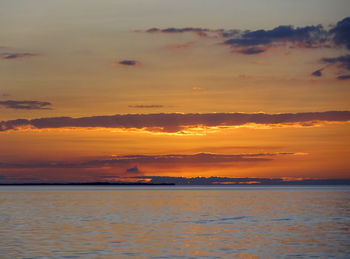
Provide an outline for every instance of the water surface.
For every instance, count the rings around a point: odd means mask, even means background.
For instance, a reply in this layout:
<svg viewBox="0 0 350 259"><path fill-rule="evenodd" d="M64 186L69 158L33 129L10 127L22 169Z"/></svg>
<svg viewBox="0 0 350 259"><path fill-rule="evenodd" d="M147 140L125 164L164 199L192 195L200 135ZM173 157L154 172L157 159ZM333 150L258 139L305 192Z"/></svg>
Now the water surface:
<svg viewBox="0 0 350 259"><path fill-rule="evenodd" d="M0 188L0 258L117 258L131 257L138 258L300 258L350 258L350 188L345 186L279 187L188 186L27 186L1 187Z"/></svg>

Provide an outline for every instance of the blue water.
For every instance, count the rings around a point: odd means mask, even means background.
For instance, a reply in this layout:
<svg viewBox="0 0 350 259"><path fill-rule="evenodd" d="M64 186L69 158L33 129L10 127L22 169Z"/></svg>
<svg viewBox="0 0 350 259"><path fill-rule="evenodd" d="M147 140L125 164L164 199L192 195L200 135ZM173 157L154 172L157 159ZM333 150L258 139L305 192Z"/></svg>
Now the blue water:
<svg viewBox="0 0 350 259"><path fill-rule="evenodd" d="M280 187L188 186L160 186L156 187L140 186L25 186L0 187L0 258L185 258L350 258L350 188L345 186Z"/></svg>

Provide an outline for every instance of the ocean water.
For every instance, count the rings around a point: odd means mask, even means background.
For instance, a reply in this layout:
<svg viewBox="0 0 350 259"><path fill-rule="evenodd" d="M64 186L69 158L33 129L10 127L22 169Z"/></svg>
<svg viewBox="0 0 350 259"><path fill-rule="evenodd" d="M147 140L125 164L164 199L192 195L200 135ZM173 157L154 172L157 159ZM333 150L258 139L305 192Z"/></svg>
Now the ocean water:
<svg viewBox="0 0 350 259"><path fill-rule="evenodd" d="M154 187L142 186L25 186L0 187L0 258L175 258L350 258L350 187L343 186L305 187L286 187L182 186L158 186Z"/></svg>

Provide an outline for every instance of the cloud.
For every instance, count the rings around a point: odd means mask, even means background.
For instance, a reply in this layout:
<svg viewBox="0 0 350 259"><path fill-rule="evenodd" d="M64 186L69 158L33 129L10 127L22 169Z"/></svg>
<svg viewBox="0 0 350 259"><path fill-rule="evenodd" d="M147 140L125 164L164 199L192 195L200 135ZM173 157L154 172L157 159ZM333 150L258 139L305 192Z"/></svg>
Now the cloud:
<svg viewBox="0 0 350 259"><path fill-rule="evenodd" d="M190 32L202 37L207 37L209 32L216 32L216 30L212 30L204 28L194 28L190 27L182 28L175 28L171 27L171 28L162 29L156 28L152 28L147 30L146 32L151 33L167 33L171 34L171 33L175 34L184 33Z"/></svg>
<svg viewBox="0 0 350 259"><path fill-rule="evenodd" d="M147 108L145 109L152 108L162 108L165 106L161 105L130 105L127 107L132 108Z"/></svg>
<svg viewBox="0 0 350 259"><path fill-rule="evenodd" d="M34 101L20 101L8 100L6 101L0 101L0 106L10 109L16 109L35 110L39 110L37 109L44 110L50 110L51 108L51 104L50 102Z"/></svg>
<svg viewBox="0 0 350 259"><path fill-rule="evenodd" d="M348 17L338 22L336 26L332 29L330 31L334 36L333 40L335 44L340 45L345 45L347 49L349 49L350 51L350 17Z"/></svg>
<svg viewBox="0 0 350 259"><path fill-rule="evenodd" d="M332 64L336 64L340 67L347 70L350 70L350 55L343 55L345 56L341 56L332 58L324 58L323 57L322 62Z"/></svg>
<svg viewBox="0 0 350 259"><path fill-rule="evenodd" d="M177 50L179 51L187 49L195 44L194 43L192 40L191 42L187 42L182 44L175 44L169 45L169 48L173 50Z"/></svg>
<svg viewBox="0 0 350 259"><path fill-rule="evenodd" d="M322 25L299 27L296 28L291 25L282 25L270 30L257 30L253 31L247 30L240 30L234 29L228 30L220 29L196 28L189 27L183 28L165 28L167 29L152 28L146 31L149 33L161 33L176 34L190 32L194 33L202 37L214 36L219 39L224 40L223 45L228 45L234 49L234 52L249 55L258 54L268 51L272 46L276 46L289 44L294 47L302 47L311 48L328 46L327 45L330 41L330 32L324 29Z"/></svg>
<svg viewBox="0 0 350 259"><path fill-rule="evenodd" d="M272 157L280 155L289 155L294 153L267 153L245 154L234 154L226 155L222 154L206 153L198 153L194 154L177 154L155 155L134 155L118 156L114 156L110 159L104 160L99 160L89 161L81 165L86 166L114 165L127 164L172 164L170 165L179 164L193 164L214 163L237 162L267 161L272 159ZM128 168L129 172L139 170L135 165L133 168Z"/></svg>
<svg viewBox="0 0 350 259"><path fill-rule="evenodd" d="M126 169L126 173L136 173L136 174L140 173L140 171L137 166L133 166L135 167L128 168Z"/></svg>
<svg viewBox="0 0 350 259"><path fill-rule="evenodd" d="M291 113L274 114L258 113L208 113L204 114L194 113L189 113L185 114L175 113L141 114L132 114L73 118L71 117L57 117L34 119L22 119L3 121L0 122L0 131L19 130L23 128L40 129L75 128L107 128L130 129L142 129L151 132L159 132L172 133L181 132L189 128L200 127L208 128L213 127L221 127L240 126L249 124L264 125L289 125L312 126L320 122L346 122L350 121L350 111L329 111L327 112Z"/></svg>
<svg viewBox="0 0 350 259"><path fill-rule="evenodd" d="M337 79L340 80L346 80L350 79L350 75L340 75L342 76L338 76Z"/></svg>
<svg viewBox="0 0 350 259"><path fill-rule="evenodd" d="M266 51L267 49L268 48L254 47L249 47L247 48L243 48L236 51L235 52L247 55L254 55L262 53Z"/></svg>
<svg viewBox="0 0 350 259"><path fill-rule="evenodd" d="M0 57L3 59L11 60L15 59L26 58L30 57L39 56L38 54L34 53L2 53L1 55L0 53Z"/></svg>
<svg viewBox="0 0 350 259"><path fill-rule="evenodd" d="M320 61L328 64L322 68L318 70L313 72L312 75L315 76L321 77L323 74L322 72L332 67L337 69L341 71L339 72L350 71L350 55L345 55L336 57L328 58L324 58ZM348 79L348 75L341 75L337 77L337 79L342 80Z"/></svg>
<svg viewBox="0 0 350 259"><path fill-rule="evenodd" d="M75 168L91 168L112 167L125 168L125 173L140 173L139 165L155 165L167 164L172 166L189 164L193 165L226 163L239 162L254 162L269 161L273 159L273 157L284 155L292 155L295 153L267 153L245 154L229 154L229 155L209 153L198 153L194 154L177 154L155 155L136 155L114 156L106 159L83 161L85 162L42 162L20 163L0 163L0 168L13 169L29 169L52 168L60 169Z"/></svg>
<svg viewBox="0 0 350 259"><path fill-rule="evenodd" d="M0 175L0 183L21 183L26 182L35 183L39 183L40 181L40 179L31 177L20 176L8 175Z"/></svg>
<svg viewBox="0 0 350 259"><path fill-rule="evenodd" d="M234 35L234 37L225 41L224 44L228 45L238 50L239 53L250 55L255 54L259 54L268 50L268 47L281 45L282 44L289 44L294 47L303 47L310 48L324 46L328 39L328 32L324 29L322 25L301 27L295 28L290 25L283 25L270 30L245 31Z"/></svg>
<svg viewBox="0 0 350 259"><path fill-rule="evenodd" d="M123 60L113 63L115 65L130 66L136 66L140 64L141 63L135 60Z"/></svg>
<svg viewBox="0 0 350 259"><path fill-rule="evenodd" d="M224 38L230 38L239 36L242 32L241 30L233 29L229 30L218 30L221 31L221 36Z"/></svg>
<svg viewBox="0 0 350 259"><path fill-rule="evenodd" d="M299 27L295 27L291 25L281 25L269 30L260 29L258 30L242 30L232 29L228 30L220 29L196 28L191 27L179 28L165 28L167 29L152 28L146 31L149 33L156 33L177 34L190 32L195 34L204 38L212 36L220 40L224 45L228 45L234 50L233 52L249 55L260 54L269 50L273 47L283 46L287 46L291 48L327 48L331 47L336 48L345 46L348 49L350 49L350 16L338 22L338 23L329 30L325 29L322 25L318 25Z"/></svg>
<svg viewBox="0 0 350 259"><path fill-rule="evenodd" d="M312 74L313 76L320 77L322 76L322 69L321 69L314 71Z"/></svg>

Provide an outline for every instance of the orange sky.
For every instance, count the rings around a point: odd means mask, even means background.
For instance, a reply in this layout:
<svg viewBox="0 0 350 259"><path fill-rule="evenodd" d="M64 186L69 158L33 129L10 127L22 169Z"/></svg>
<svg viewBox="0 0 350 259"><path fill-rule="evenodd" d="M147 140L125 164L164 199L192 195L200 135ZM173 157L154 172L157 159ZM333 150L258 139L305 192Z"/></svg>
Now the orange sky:
<svg viewBox="0 0 350 259"><path fill-rule="evenodd" d="M48 1L39 0L30 4L23 1L0 4L0 182L101 181L143 176L174 176L193 177L200 176L290 178L349 178L350 174L350 97L350 18L346 18L350 6L349 2L340 0L331 5L325 0L291 3L269 0L276 13L259 1L212 1L198 9L199 1L151 1L146 4L142 0L85 2L81 0L73 1ZM309 12L314 5L319 6Z"/></svg>

